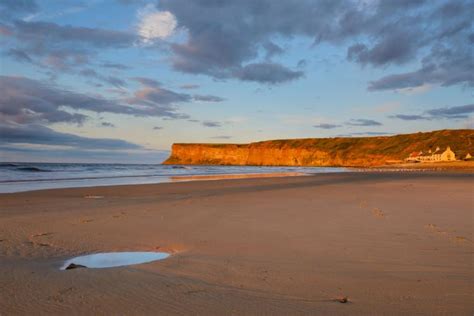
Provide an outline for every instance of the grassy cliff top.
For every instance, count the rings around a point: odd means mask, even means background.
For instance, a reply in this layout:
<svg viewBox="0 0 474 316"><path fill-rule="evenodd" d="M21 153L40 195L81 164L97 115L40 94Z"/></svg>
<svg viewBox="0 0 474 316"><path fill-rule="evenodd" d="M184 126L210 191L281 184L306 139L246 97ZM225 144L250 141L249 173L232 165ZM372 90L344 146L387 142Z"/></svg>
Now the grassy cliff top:
<svg viewBox="0 0 474 316"><path fill-rule="evenodd" d="M429 132L423 132L390 136L360 137L313 138L295 139L287 139L263 141L246 144L195 144L187 143L175 144L178 146L193 146L200 145L208 147L221 148L243 148L247 147L254 148L296 149L319 150L327 152L331 154L342 156L359 156L365 154L373 154L385 156L396 159L401 159L405 158L412 152L434 150L439 147L443 150L449 145L458 157L464 156L468 153L474 154L474 130L470 129L464 129L462 130L441 130Z"/></svg>

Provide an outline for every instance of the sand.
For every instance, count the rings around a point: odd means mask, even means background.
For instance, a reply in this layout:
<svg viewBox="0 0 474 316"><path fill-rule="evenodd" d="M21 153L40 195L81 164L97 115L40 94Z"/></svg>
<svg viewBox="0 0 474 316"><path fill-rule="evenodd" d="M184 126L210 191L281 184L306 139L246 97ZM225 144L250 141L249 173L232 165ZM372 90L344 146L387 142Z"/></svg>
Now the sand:
<svg viewBox="0 0 474 316"><path fill-rule="evenodd" d="M373 172L273 178L221 180L161 184L50 190L0 195L0 315L98 314L103 315L189 314L212 315L244 314L258 315L472 315L474 311L473 284L473 175L458 173L409 173ZM58 270L69 257L101 251L166 251L173 254L165 260L119 268Z"/></svg>

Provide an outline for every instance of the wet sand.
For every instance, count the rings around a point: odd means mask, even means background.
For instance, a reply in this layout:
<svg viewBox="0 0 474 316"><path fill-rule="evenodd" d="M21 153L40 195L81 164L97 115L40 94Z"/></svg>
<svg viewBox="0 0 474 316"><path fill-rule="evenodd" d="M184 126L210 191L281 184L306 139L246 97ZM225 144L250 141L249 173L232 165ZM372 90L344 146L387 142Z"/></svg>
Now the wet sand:
<svg viewBox="0 0 474 316"><path fill-rule="evenodd" d="M288 315L472 315L474 311L473 282L473 244L474 180L473 174L416 172L402 173L363 173L359 172L296 177L223 180L160 184L49 190L0 195L0 315L77 314L119 315L176 314L225 315L229 314ZM75 256L104 251L163 251L173 253L169 258L151 263L118 268L59 270L65 260Z"/></svg>

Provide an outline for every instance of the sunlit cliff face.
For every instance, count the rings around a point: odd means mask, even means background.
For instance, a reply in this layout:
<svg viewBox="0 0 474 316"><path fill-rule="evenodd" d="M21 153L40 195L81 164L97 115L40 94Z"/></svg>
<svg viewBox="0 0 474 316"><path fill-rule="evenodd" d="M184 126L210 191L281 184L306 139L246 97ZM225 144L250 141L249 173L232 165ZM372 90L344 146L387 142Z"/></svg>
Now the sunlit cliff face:
<svg viewBox="0 0 474 316"><path fill-rule="evenodd" d="M371 166L382 165L392 162L403 162L415 150L430 148L435 144L446 147L448 143L458 152L458 156L463 157L470 152L474 152L474 130L450 130L424 133L411 134L387 137L345 138L288 140L268 141L243 145L227 144L173 144L171 156L164 163L169 164L193 164L246 165L291 166Z"/></svg>

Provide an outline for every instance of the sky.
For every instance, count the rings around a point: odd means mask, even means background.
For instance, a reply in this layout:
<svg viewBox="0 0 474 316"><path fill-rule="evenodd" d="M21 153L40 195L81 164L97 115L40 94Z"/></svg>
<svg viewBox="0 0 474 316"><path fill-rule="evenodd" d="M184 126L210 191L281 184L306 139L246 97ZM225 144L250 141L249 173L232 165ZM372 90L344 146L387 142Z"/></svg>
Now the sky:
<svg viewBox="0 0 474 316"><path fill-rule="evenodd" d="M159 163L166 158L173 143L242 143L273 139L327 137L353 137L387 135L444 129L473 128L474 96L474 28L474 0L238 0L73 0L0 0L0 161L147 163Z"/></svg>

